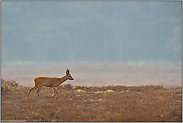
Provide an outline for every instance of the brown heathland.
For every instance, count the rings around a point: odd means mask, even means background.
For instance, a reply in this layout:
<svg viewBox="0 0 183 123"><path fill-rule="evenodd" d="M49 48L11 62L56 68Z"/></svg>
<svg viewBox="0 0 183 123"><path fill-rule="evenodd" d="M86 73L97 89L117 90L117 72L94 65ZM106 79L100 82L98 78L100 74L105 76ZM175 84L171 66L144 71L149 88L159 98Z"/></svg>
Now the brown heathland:
<svg viewBox="0 0 183 123"><path fill-rule="evenodd" d="M31 93L28 99L25 99L26 94L30 87L24 87L20 86L14 81L12 81L1 79L1 121L177 121L182 122L182 87L174 88L165 88L161 85L131 86L105 86L99 87L95 86L91 87L81 86L71 86L71 84L64 84L58 87L58 95L53 98L47 97L52 94L51 90L45 87L40 92L40 96L37 98L35 90Z"/></svg>

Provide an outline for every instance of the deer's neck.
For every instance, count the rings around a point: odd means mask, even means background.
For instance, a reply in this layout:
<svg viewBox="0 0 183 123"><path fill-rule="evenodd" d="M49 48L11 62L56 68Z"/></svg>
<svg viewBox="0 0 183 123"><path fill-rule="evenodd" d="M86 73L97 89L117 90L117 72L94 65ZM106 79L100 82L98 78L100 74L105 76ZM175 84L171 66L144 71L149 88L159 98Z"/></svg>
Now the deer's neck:
<svg viewBox="0 0 183 123"><path fill-rule="evenodd" d="M61 78L59 78L60 82L61 83L62 83L67 80L67 76L66 75Z"/></svg>

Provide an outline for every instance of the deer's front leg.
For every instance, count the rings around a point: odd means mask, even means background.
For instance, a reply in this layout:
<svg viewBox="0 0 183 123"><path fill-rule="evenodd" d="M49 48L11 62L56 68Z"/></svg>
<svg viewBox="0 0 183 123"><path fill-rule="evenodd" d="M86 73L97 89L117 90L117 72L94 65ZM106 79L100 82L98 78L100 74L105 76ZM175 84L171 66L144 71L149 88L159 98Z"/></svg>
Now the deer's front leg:
<svg viewBox="0 0 183 123"><path fill-rule="evenodd" d="M55 87L52 87L53 93L53 94L50 98L54 97L57 93L58 95L58 92L57 92Z"/></svg>

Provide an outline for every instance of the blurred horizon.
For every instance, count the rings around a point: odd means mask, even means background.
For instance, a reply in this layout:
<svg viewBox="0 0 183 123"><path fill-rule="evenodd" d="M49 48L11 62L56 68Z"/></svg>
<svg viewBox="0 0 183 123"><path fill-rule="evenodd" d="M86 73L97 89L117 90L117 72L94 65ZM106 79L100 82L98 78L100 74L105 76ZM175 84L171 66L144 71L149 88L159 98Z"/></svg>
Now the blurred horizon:
<svg viewBox="0 0 183 123"><path fill-rule="evenodd" d="M124 1L118 2L88 2L84 1L80 2L22 2L18 1L14 2L6 1L1 1L2 37L2 47L1 54L3 67L8 66L34 65L38 64L38 66L42 63L46 67L48 63L51 65L60 65L64 64L77 65L91 65L95 64L102 65L136 66L138 67L149 66L154 67L158 66L177 67L181 67L181 49L182 41L181 37L182 31L181 27L182 11L182 1L172 1L154 2L149 1L145 2L128 2Z"/></svg>
<svg viewBox="0 0 183 123"><path fill-rule="evenodd" d="M68 68L66 67L81 66L81 67L88 66L95 66L95 67L99 66L108 67L106 66L117 67L115 66L124 67L138 67L138 68L142 67L146 67L153 68L151 67L168 68L181 68L181 62L177 61L127 61L115 62L97 61L88 61L70 62L44 62L26 61L16 61L14 62L8 62L2 63L2 68L24 68L22 67L31 68L40 68L63 67Z"/></svg>

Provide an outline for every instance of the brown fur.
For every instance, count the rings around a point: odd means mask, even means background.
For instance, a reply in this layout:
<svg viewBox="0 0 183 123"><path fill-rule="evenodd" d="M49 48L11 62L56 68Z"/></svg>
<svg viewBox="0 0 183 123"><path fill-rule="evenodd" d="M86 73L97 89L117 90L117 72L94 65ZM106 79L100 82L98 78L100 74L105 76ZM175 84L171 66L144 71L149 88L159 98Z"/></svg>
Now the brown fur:
<svg viewBox="0 0 183 123"><path fill-rule="evenodd" d="M69 72L69 71L67 68L66 74L65 76L61 78L51 77L38 77L33 80L34 84L35 85L31 88L29 90L26 97L27 99L29 95L30 93L30 92L36 89L37 89L37 96L39 96L39 93L43 86L50 87L52 88L54 94L50 97L53 97L58 93L55 88L57 87L62 83L67 80L74 80Z"/></svg>

